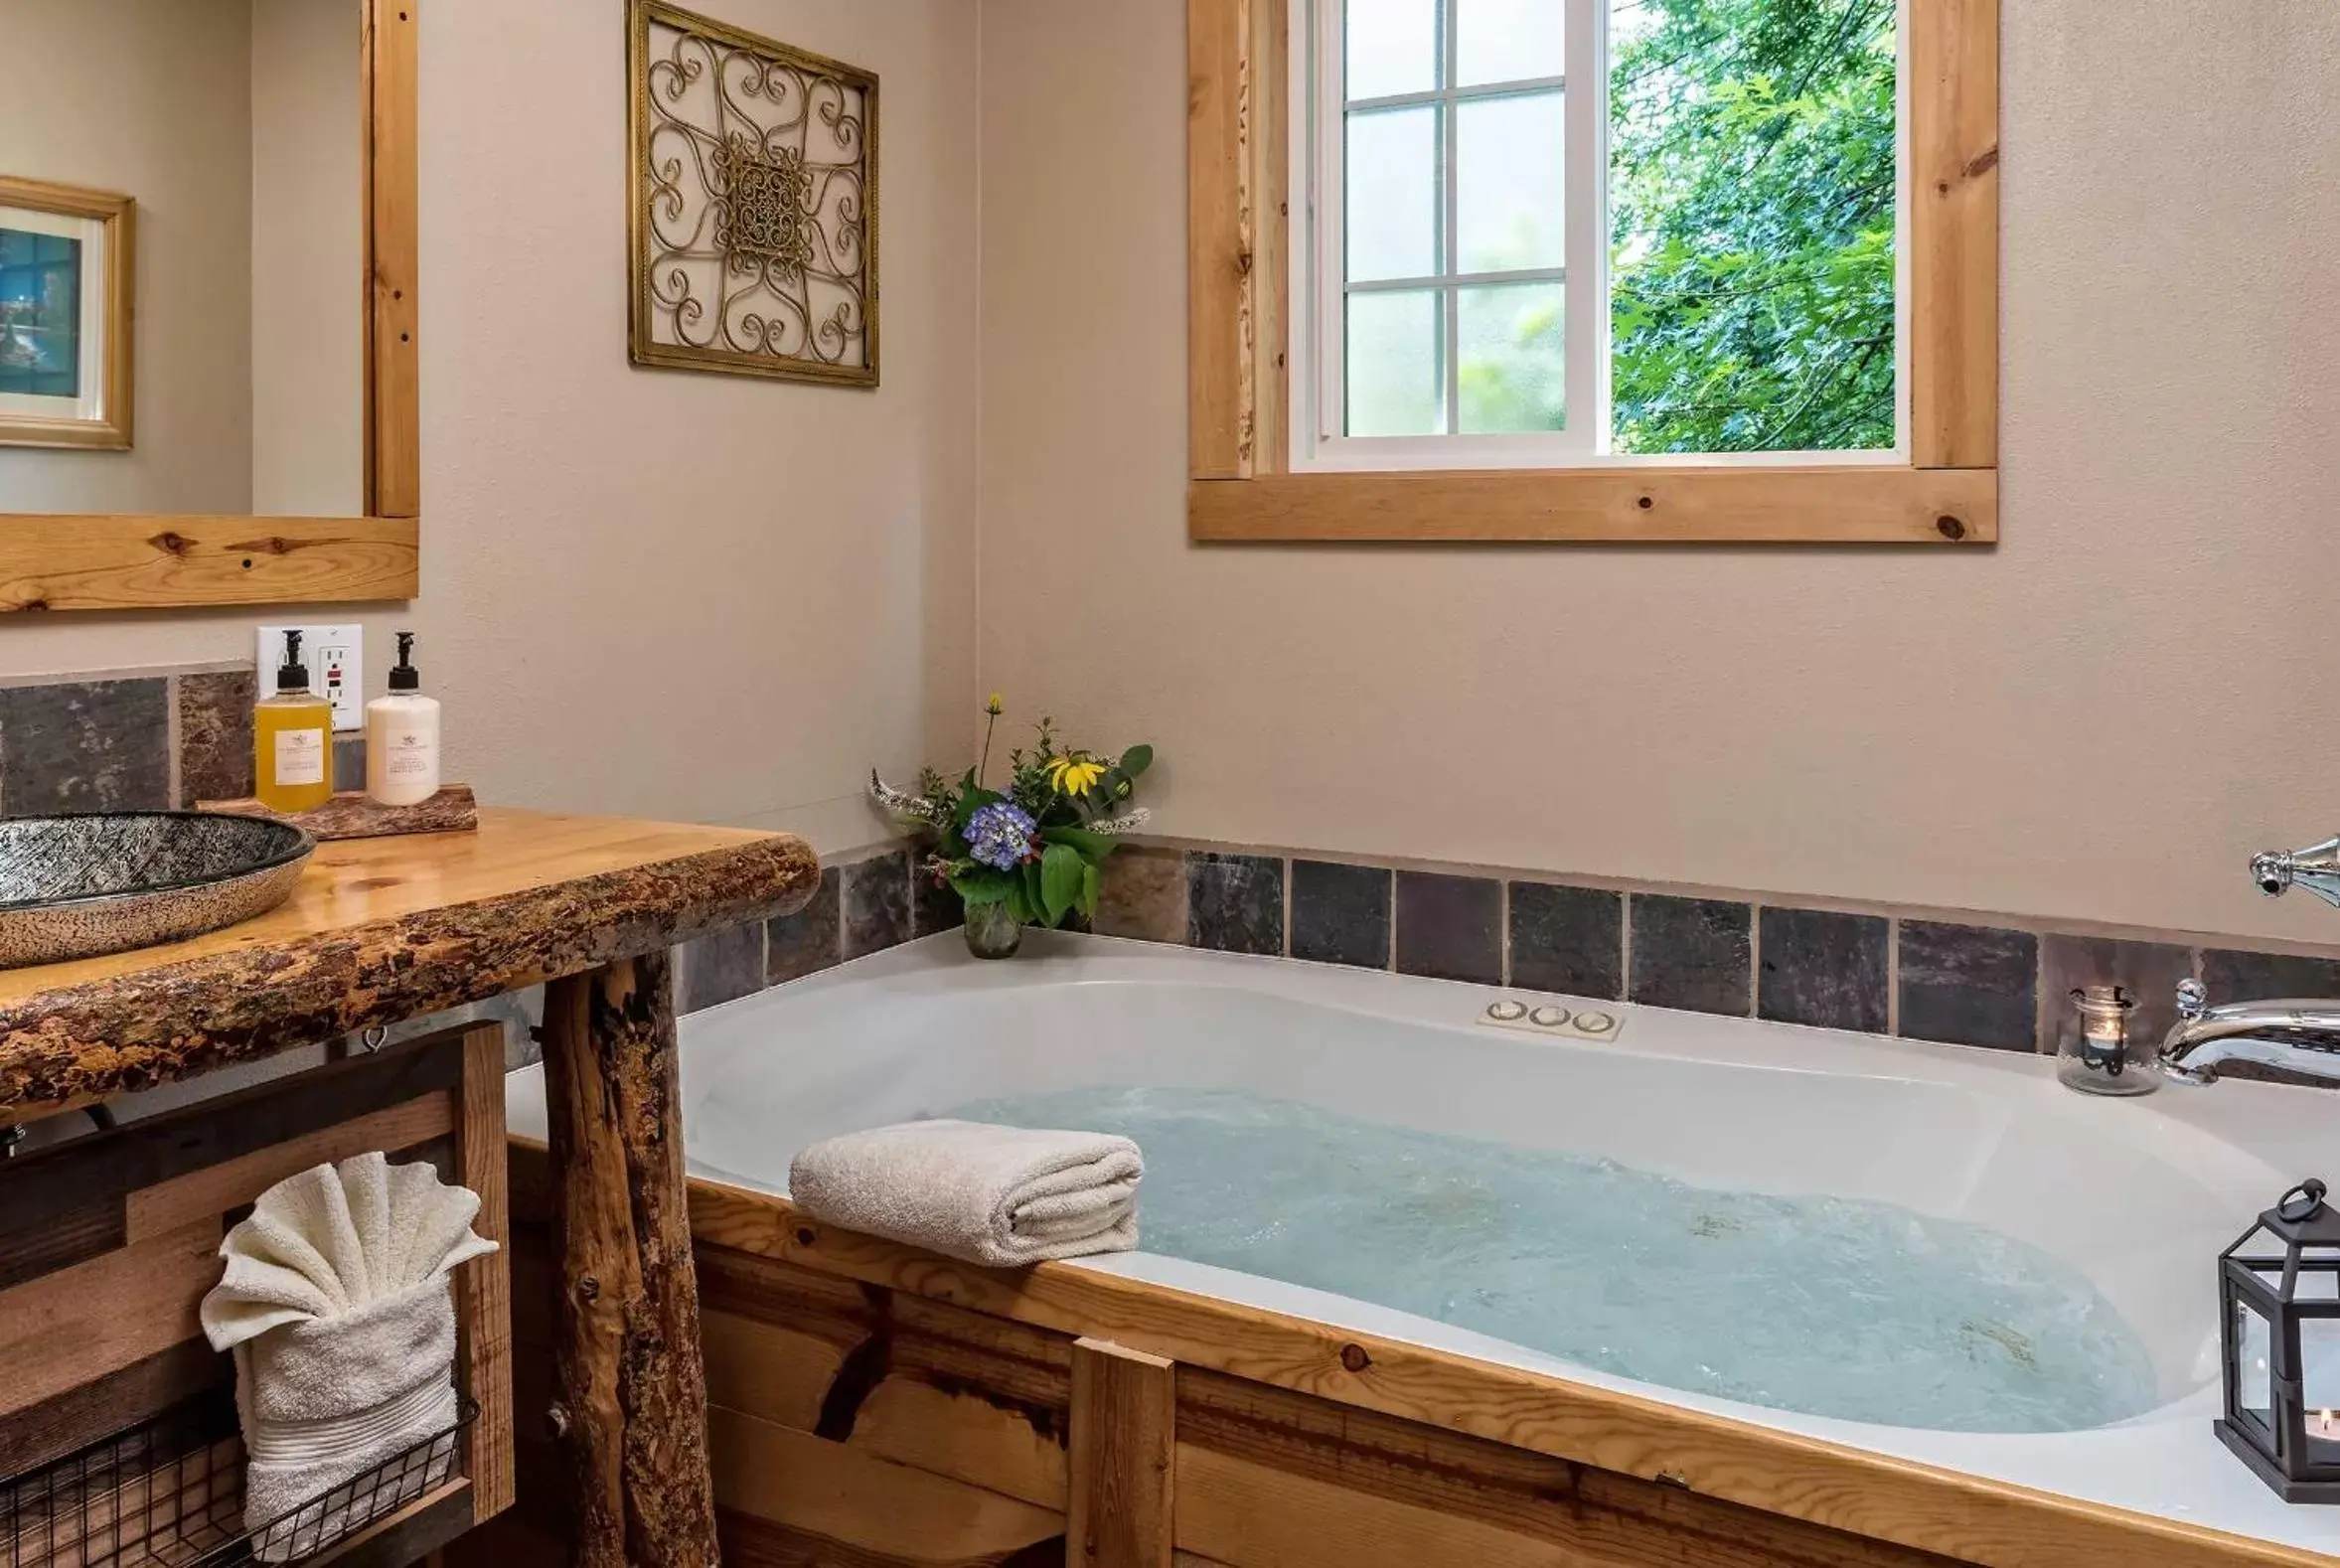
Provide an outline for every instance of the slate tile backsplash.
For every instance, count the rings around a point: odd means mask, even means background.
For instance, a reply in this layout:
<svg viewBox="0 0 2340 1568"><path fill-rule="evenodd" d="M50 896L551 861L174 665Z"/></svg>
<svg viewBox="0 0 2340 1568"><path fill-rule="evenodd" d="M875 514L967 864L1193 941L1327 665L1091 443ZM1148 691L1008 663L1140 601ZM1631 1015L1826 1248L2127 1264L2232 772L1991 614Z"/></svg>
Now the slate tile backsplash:
<svg viewBox="0 0 2340 1568"><path fill-rule="evenodd" d="M873 856L842 866L843 957L849 959L879 951L907 940L910 933L910 857L907 849Z"/></svg>
<svg viewBox="0 0 2340 1568"><path fill-rule="evenodd" d="M1391 872L1385 868L1297 859L1291 864L1291 957L1376 969L1388 969L1391 957Z"/></svg>
<svg viewBox="0 0 2340 1568"><path fill-rule="evenodd" d="M1408 870L1396 873L1396 968L1404 974L1499 986L1503 975L1502 884L1494 879Z"/></svg>
<svg viewBox="0 0 2340 1568"><path fill-rule="evenodd" d="M1235 953L1277 955L1284 951L1284 862L1279 858L1239 854L1194 853L1187 857L1187 944L1199 948Z"/></svg>
<svg viewBox="0 0 2340 1568"><path fill-rule="evenodd" d="M1509 983L1518 988L1609 1000L1623 999L1624 894L1613 890L1514 880L1509 885Z"/></svg>
<svg viewBox="0 0 2340 1568"><path fill-rule="evenodd" d="M831 967L841 961L841 903L842 871L837 865L825 866L815 897L794 914L774 918L767 923L767 979L774 986Z"/></svg>
<svg viewBox="0 0 2340 1568"><path fill-rule="evenodd" d="M1891 921L1877 916L1767 905L1759 915L1760 960L1757 1017L1771 1020L1877 1033L1888 1028Z"/></svg>
<svg viewBox="0 0 2340 1568"><path fill-rule="evenodd" d="M2028 1051L2036 1049L2038 938L2028 931L1905 920L1900 931L1899 1027L1904 1036L1938 1041Z"/></svg>
<svg viewBox="0 0 2340 1568"><path fill-rule="evenodd" d="M758 992L767 986L766 924L759 919L714 932L682 944L678 951L676 980L680 1010L687 1015Z"/></svg>
<svg viewBox="0 0 2340 1568"><path fill-rule="evenodd" d="M1752 909L1747 903L1638 893L1631 898L1631 980L1628 1001L1702 1013L1743 1016L1749 1012L1752 980Z"/></svg>
<svg viewBox="0 0 2340 1568"><path fill-rule="evenodd" d="M186 808L200 801L240 799L252 795L254 757L252 711L256 697L256 679L250 670L190 673L179 678L177 699L180 756L179 804Z"/></svg>
<svg viewBox="0 0 2340 1568"><path fill-rule="evenodd" d="M160 810L172 807L170 780L172 768L167 679L158 677L0 688L0 809L12 815L118 810Z"/></svg>

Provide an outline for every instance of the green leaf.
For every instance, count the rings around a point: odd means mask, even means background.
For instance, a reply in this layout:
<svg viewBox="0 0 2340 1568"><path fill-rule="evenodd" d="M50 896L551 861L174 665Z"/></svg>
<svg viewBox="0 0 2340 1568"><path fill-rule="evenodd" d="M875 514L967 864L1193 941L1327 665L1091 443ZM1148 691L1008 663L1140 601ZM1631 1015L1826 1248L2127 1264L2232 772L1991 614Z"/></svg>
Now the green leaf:
<svg viewBox="0 0 2340 1568"><path fill-rule="evenodd" d="M1111 854L1117 845L1111 836L1071 827L1053 827L1041 830L1040 837L1048 845L1066 847L1078 852L1086 860L1101 861Z"/></svg>
<svg viewBox="0 0 2340 1568"><path fill-rule="evenodd" d="M1085 871L1089 869L1079 851L1065 844L1050 844L1044 851L1040 864L1043 907L1050 927L1058 926L1081 897Z"/></svg>
<svg viewBox="0 0 2340 1568"><path fill-rule="evenodd" d="M1092 917L1096 914L1101 894L1102 876L1100 867L1094 863L1084 863L1082 871L1082 885L1078 906L1083 914Z"/></svg>
<svg viewBox="0 0 2340 1568"><path fill-rule="evenodd" d="M1020 883L1025 906L1030 912L1028 917L1031 922L1043 924L1052 929L1057 922L1045 918L1045 903L1040 862L1027 861L1019 866Z"/></svg>
<svg viewBox="0 0 2340 1568"><path fill-rule="evenodd" d="M1012 917L1020 925L1033 923L1034 918L1032 907L1025 895L1025 890L1021 877L1001 884L1004 889L1004 900Z"/></svg>
<svg viewBox="0 0 2340 1568"><path fill-rule="evenodd" d="M1148 769L1154 759L1154 749L1150 744L1140 743L1129 748L1124 752L1117 765L1117 770L1128 779L1134 780Z"/></svg>
<svg viewBox="0 0 2340 1568"><path fill-rule="evenodd" d="M949 881L964 903L971 905L985 904L1002 901L1009 897L1012 884L995 873L967 873L952 876Z"/></svg>

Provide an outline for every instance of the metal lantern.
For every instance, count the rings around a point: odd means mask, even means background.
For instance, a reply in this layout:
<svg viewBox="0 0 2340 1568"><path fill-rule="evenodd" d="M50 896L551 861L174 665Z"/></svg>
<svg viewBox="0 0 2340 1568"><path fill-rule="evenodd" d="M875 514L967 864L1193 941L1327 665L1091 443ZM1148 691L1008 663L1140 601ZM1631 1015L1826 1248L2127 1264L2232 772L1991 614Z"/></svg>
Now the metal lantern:
<svg viewBox="0 0 2340 1568"><path fill-rule="evenodd" d="M2325 1203L2326 1184L2312 1177L2290 1190L2220 1258L2225 1414L2215 1425L2219 1438L2288 1502L2340 1502L2340 1212Z"/></svg>

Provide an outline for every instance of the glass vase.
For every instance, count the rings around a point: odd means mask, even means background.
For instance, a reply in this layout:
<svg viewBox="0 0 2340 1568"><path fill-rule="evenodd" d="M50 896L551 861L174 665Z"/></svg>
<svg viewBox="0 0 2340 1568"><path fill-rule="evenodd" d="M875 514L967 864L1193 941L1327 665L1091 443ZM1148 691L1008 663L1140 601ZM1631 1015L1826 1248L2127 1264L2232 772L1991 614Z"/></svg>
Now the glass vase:
<svg viewBox="0 0 2340 1568"><path fill-rule="evenodd" d="M1013 956L1019 946L1022 927L1010 911L1006 902L997 900L966 905L964 932L969 952L979 959L1005 959Z"/></svg>

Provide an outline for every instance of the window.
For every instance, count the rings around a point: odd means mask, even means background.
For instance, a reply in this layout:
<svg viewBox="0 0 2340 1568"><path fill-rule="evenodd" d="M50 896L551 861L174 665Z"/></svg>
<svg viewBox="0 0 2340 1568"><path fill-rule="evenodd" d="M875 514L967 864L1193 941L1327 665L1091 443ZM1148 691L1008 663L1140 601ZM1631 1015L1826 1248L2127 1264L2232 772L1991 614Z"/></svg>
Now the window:
<svg viewBox="0 0 2340 1568"><path fill-rule="evenodd" d="M1188 0L1194 112L1190 122L1191 532L1198 538L1599 539L1988 542L1996 536L1996 14L1993 0Z"/></svg>

